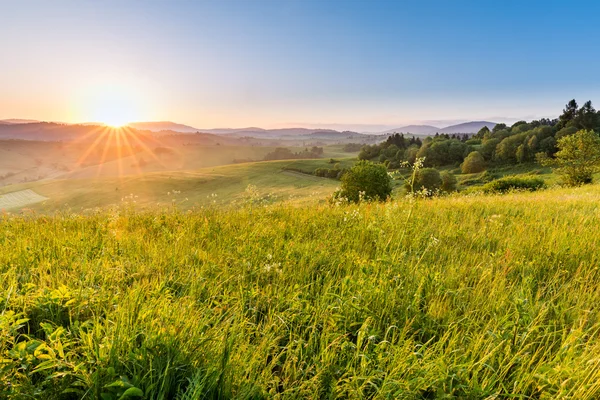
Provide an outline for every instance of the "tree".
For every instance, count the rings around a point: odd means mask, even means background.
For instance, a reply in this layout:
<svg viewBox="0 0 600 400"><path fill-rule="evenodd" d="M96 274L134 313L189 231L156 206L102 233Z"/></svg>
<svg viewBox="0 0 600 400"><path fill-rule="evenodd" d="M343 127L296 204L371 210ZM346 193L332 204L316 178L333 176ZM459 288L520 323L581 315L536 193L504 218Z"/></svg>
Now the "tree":
<svg viewBox="0 0 600 400"><path fill-rule="evenodd" d="M461 165L461 171L465 174L482 172L485 168L485 161L483 156L477 151L473 151L467 156Z"/></svg>
<svg viewBox="0 0 600 400"><path fill-rule="evenodd" d="M491 160L495 157L495 153L497 145L501 142L501 139L497 138L493 138L483 141L483 142L480 149L480 152L483 156L485 160Z"/></svg>
<svg viewBox="0 0 600 400"><path fill-rule="evenodd" d="M391 194L392 188L391 179L385 166L380 164L375 164L365 160L358 162L341 177L341 189L336 193L336 197L341 197L353 202L358 202L361 200L372 200L385 201Z"/></svg>
<svg viewBox="0 0 600 400"><path fill-rule="evenodd" d="M447 171L443 171L440 175L441 179L441 187L440 185L441 190L448 193L453 192L457 190L457 180L455 176L451 173Z"/></svg>
<svg viewBox="0 0 600 400"><path fill-rule="evenodd" d="M474 136L476 138L482 139L485 137L490 135L490 131L488 127L486 126L485 126L479 130Z"/></svg>
<svg viewBox="0 0 600 400"><path fill-rule="evenodd" d="M418 169L414 174L414 182L412 179L408 179L405 183L405 188L409 191L416 191L427 190L429 194L433 194L441 188L442 183L442 179L440 174L438 170L433 168L424 168L422 169Z"/></svg>
<svg viewBox="0 0 600 400"><path fill-rule="evenodd" d="M560 129L565 127L577 116L578 110L578 105L575 99L570 100L563 111L563 114L559 117L558 128Z"/></svg>
<svg viewBox="0 0 600 400"><path fill-rule="evenodd" d="M501 130L503 130L507 128L507 125L503 123L498 123L500 124L496 124L492 130L492 133L495 133Z"/></svg>
<svg viewBox="0 0 600 400"><path fill-rule="evenodd" d="M593 179L593 174L600 170L600 138L594 131L588 130L581 130L572 135L562 137L557 142L558 152L556 152L554 158L541 158L542 165L547 165L555 167L556 172L562 175L564 183L570 186L577 186L583 184L591 183Z"/></svg>
<svg viewBox="0 0 600 400"><path fill-rule="evenodd" d="M577 127L583 129L595 129L598 125L598 120L596 111L592 105L592 101L587 101L578 111L574 122Z"/></svg>

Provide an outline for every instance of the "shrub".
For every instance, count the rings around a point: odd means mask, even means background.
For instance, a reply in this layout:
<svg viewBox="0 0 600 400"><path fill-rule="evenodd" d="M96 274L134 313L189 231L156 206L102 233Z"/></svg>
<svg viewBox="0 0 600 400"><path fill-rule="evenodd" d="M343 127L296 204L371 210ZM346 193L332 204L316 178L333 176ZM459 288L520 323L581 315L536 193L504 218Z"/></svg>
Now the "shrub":
<svg viewBox="0 0 600 400"><path fill-rule="evenodd" d="M457 180L455 176L451 173L446 171L444 171L440 174L441 178L441 190L448 193L452 192L457 191Z"/></svg>
<svg viewBox="0 0 600 400"><path fill-rule="evenodd" d="M600 138L593 130L581 130L574 134L562 137L558 139L557 146L559 150L555 155L555 158L547 158L542 154L536 157L542 165L547 165L555 167L558 174L562 175L562 179L565 184L571 186L576 186L593 182L593 174L600 169Z"/></svg>
<svg viewBox="0 0 600 400"><path fill-rule="evenodd" d="M485 161L483 156L477 151L473 151L467 156L461 165L461 171L466 174L482 172L485 168Z"/></svg>
<svg viewBox="0 0 600 400"><path fill-rule="evenodd" d="M361 200L377 200L382 201L387 199L391 194L392 188L391 179L387 172L386 167L380 164L375 164L368 161L362 160L358 162L349 170L341 176L341 189L335 195L335 197L341 197L353 202L357 202Z"/></svg>
<svg viewBox="0 0 600 400"><path fill-rule="evenodd" d="M535 191L543 188L546 186L544 180L540 178L531 177L507 176L488 183L483 186L482 189L484 193L505 193L512 190L520 190Z"/></svg>
<svg viewBox="0 0 600 400"><path fill-rule="evenodd" d="M433 168L424 168L416 171L414 175L414 182L409 178L405 183L405 188L409 191L420 191L424 189L430 192L435 192L441 188L442 183L442 179L440 174L438 170Z"/></svg>

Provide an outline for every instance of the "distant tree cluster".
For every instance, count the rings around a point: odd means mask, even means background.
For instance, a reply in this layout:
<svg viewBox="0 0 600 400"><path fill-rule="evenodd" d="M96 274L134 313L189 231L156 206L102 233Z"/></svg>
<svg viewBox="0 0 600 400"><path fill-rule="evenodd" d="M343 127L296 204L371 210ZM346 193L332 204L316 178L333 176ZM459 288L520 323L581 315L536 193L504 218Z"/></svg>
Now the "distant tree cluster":
<svg viewBox="0 0 600 400"><path fill-rule="evenodd" d="M321 177L323 177L335 179L341 179L343 175L347 172L347 169L341 168L339 163L337 163L332 167L334 168L318 168L314 171L314 175Z"/></svg>
<svg viewBox="0 0 600 400"><path fill-rule="evenodd" d="M345 152L357 152L361 150L363 146L363 144L359 143L346 143L348 144L344 145L343 150Z"/></svg>
<svg viewBox="0 0 600 400"><path fill-rule="evenodd" d="M398 168L405 162L412 164L418 158L425 158L424 167L460 166L463 173L483 172L489 164L516 164L536 161L542 157L553 159L559 148L558 144L562 138L570 136L581 130L600 132L600 112L595 110L590 100L579 107L575 100L570 100L558 119L543 118L529 122L519 121L509 126L503 123L495 125L492 129L484 127L476 134L470 137L465 134L454 135L440 134L422 140L414 137L409 139L400 134L391 135L385 142L375 145L362 147L358 159L382 162L389 170Z"/></svg>
<svg viewBox="0 0 600 400"><path fill-rule="evenodd" d="M387 140L379 144L363 146L358 156L359 160L372 160L382 162L390 169L398 169L403 161L415 162L417 152L422 145L421 139L413 137L407 138L402 134L397 133L388 137Z"/></svg>
<svg viewBox="0 0 600 400"><path fill-rule="evenodd" d="M279 160L294 159L303 159L320 158L323 154L323 148L321 147L314 146L309 149L307 148L300 152L293 153L289 148L279 147L267 154L264 158L265 161Z"/></svg>

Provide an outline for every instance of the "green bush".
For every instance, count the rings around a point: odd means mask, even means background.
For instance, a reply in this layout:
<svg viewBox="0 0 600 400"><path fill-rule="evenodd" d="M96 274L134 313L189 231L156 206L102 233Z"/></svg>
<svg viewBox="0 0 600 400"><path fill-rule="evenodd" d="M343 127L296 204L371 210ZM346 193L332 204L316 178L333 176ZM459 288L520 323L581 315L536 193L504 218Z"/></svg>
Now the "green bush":
<svg viewBox="0 0 600 400"><path fill-rule="evenodd" d="M414 175L414 183L411 178L406 180L405 185L406 190L410 192L415 191L420 191L424 189L432 193L438 191L441 187L442 183L442 179L440 174L438 170L434 168L424 168L416 171Z"/></svg>
<svg viewBox="0 0 600 400"><path fill-rule="evenodd" d="M485 168L485 160L483 156L477 151L473 151L467 156L461 165L461 171L465 174L482 172Z"/></svg>
<svg viewBox="0 0 600 400"><path fill-rule="evenodd" d="M573 134L561 137L557 143L559 149L554 158L546 158L544 154L536 155L538 160L542 165L546 165L554 167L556 172L562 176L563 183L569 186L578 186L584 184L592 183L594 174L600 170L600 137L592 130L581 130Z"/></svg>
<svg viewBox="0 0 600 400"><path fill-rule="evenodd" d="M384 201L391 195L392 187L390 177L385 166L381 164L376 164L365 160L361 160L345 173L341 176L341 189L333 196L337 198L345 198L352 202L358 202L361 200L375 200Z"/></svg>
<svg viewBox="0 0 600 400"><path fill-rule="evenodd" d="M446 171L444 171L440 174L441 178L441 190L448 193L452 192L457 191L457 180L455 176L451 173Z"/></svg>
<svg viewBox="0 0 600 400"><path fill-rule="evenodd" d="M487 183L482 188L484 193L505 193L512 190L518 190L535 191L543 188L546 186L544 180L540 178L532 177L508 176Z"/></svg>

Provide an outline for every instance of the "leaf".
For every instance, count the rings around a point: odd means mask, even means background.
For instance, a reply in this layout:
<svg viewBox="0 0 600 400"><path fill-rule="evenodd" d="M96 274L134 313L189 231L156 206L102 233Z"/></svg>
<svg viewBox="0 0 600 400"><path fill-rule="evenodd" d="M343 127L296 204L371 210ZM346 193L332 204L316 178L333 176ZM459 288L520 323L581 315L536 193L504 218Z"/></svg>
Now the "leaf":
<svg viewBox="0 0 600 400"><path fill-rule="evenodd" d="M54 360L49 360L41 363L35 368L32 370L31 374L36 373L57 367L59 364Z"/></svg>
<svg viewBox="0 0 600 400"><path fill-rule="evenodd" d="M143 391L140 389L136 387L132 387L128 389L127 389L119 399L119 400L124 399L126 399L130 397L143 397L144 395Z"/></svg>
<svg viewBox="0 0 600 400"><path fill-rule="evenodd" d="M122 380L116 380L116 381L112 383L105 386L103 387L108 388L133 388L134 386L128 382L126 382Z"/></svg>

